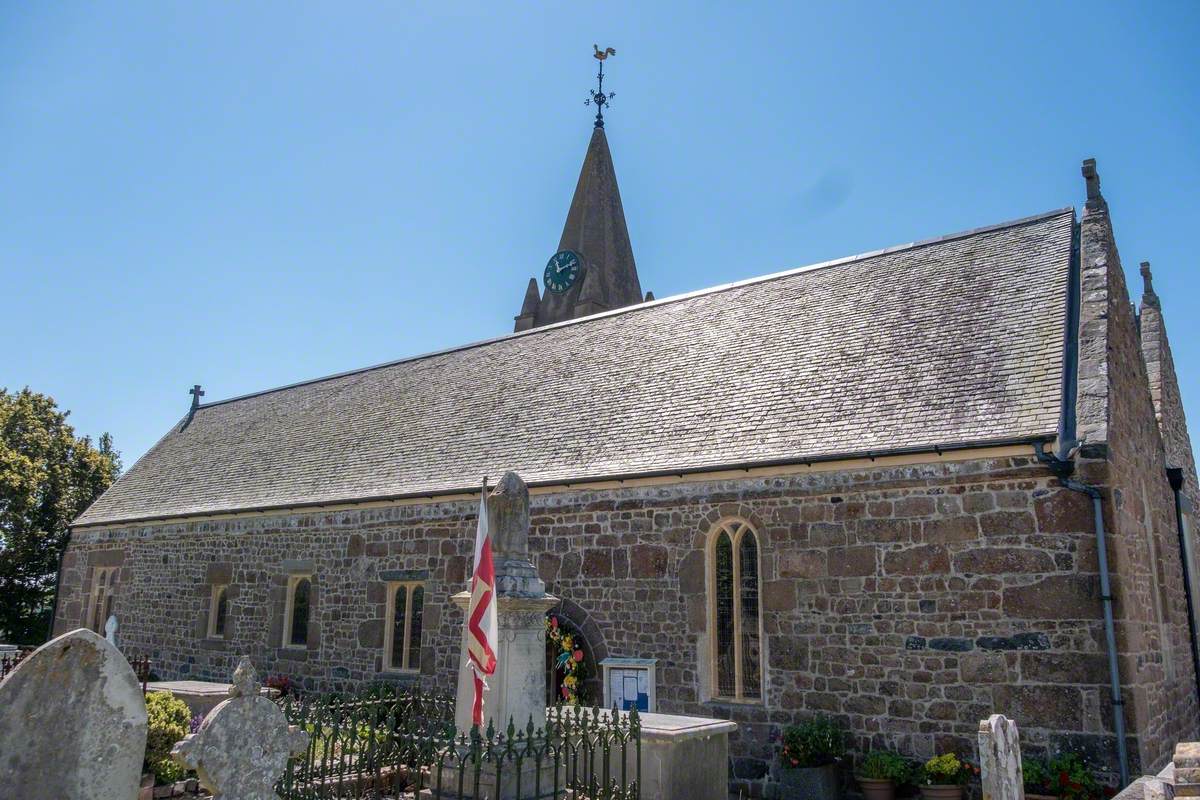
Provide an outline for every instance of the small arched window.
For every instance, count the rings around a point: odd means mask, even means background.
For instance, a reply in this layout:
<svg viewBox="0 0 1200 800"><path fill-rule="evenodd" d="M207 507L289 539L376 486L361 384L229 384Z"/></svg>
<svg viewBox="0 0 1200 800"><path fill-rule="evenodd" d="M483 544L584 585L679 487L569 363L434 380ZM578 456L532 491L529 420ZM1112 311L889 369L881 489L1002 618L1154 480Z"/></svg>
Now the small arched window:
<svg viewBox="0 0 1200 800"><path fill-rule="evenodd" d="M759 549L756 533L748 523L739 519L724 520L714 529L710 541L710 596L709 611L712 652L713 695L718 698L740 700L758 700L761 696L762 677L761 656L761 633L759 599Z"/></svg>
<svg viewBox="0 0 1200 800"><path fill-rule="evenodd" d="M296 576L292 578L289 596L287 622L285 629L285 646L298 647L307 647L308 631L311 607L311 579L307 576Z"/></svg>
<svg viewBox="0 0 1200 800"><path fill-rule="evenodd" d="M114 608L114 593L117 575L115 567L97 567L93 575L91 625L92 630L101 635L105 635L105 625Z"/></svg>
<svg viewBox="0 0 1200 800"><path fill-rule="evenodd" d="M392 671L419 671L420 665L422 622L424 599L424 588L421 583L409 582L394 582L388 584L388 599L386 627L387 635L385 642L384 669Z"/></svg>
<svg viewBox="0 0 1200 800"><path fill-rule="evenodd" d="M212 598L210 608L210 617L208 633L209 638L225 638L228 613L228 585L214 585L212 592Z"/></svg>

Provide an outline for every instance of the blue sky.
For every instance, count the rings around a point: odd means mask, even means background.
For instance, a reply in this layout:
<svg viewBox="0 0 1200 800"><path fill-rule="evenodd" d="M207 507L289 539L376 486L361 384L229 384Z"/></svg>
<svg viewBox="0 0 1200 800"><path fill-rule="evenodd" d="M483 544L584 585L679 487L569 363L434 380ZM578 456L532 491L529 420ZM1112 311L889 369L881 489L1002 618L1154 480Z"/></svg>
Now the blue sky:
<svg viewBox="0 0 1200 800"><path fill-rule="evenodd" d="M594 78L593 42L618 49L607 71L615 98L607 127L643 287L658 297L1081 203L1080 160L1096 156L1132 287L1140 260L1152 260L1192 425L1200 424L1200 299L1194 290L1196 218L1200 217L1200 3L1098 3L738 3L157 3L0 3L0 286L7 342L0 350L0 387L28 386L56 397L81 433L112 432L128 466L187 411L189 386L202 382L209 401L509 332L526 284L555 249L590 131L591 112L582 102Z"/></svg>

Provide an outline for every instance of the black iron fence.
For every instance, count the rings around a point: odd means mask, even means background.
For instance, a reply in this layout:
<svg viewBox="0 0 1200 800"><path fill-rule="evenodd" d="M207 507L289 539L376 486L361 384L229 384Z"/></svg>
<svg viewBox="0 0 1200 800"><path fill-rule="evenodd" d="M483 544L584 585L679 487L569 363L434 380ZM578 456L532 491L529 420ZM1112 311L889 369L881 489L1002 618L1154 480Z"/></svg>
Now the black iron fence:
<svg viewBox="0 0 1200 800"><path fill-rule="evenodd" d="M468 735L455 732L453 700L445 697L384 688L372 688L358 694L309 698L289 697L279 701L289 721L310 733L308 752L292 759L276 790L286 800L330 800L334 798L394 798L424 796L447 799L513 797L523 800L560 800L568 795L589 800L628 800L639 797L640 767L640 723L636 714L565 706L551 709L540 725L529 719L522 730L511 724L503 731L475 729Z"/></svg>
<svg viewBox="0 0 1200 800"><path fill-rule="evenodd" d="M14 670L19 663L33 651L31 650L17 650L13 651L7 651L0 655L0 680L7 676L10 672Z"/></svg>

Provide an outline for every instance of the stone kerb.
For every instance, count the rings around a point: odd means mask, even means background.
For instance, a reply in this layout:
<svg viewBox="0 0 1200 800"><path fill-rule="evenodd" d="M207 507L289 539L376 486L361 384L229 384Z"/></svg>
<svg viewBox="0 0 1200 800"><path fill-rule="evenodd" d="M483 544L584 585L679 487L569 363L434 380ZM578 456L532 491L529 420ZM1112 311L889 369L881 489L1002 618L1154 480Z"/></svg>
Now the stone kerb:
<svg viewBox="0 0 1200 800"><path fill-rule="evenodd" d="M1024 782L1018 730L1015 722L999 714L995 714L980 722L978 734L982 791L982 800L1025 800Z"/></svg>
<svg viewBox="0 0 1200 800"><path fill-rule="evenodd" d="M189 735L176 744L171 754L174 760L196 771L201 785L212 793L215 800L223 797L229 800L279 800L273 788L286 769L289 756L303 753L308 746L309 734L288 723L282 711L275 703L260 695L261 686L249 657L243 657L234 674L229 699L218 705L204 721L197 733Z"/></svg>
<svg viewBox="0 0 1200 800"><path fill-rule="evenodd" d="M0 682L0 796L18 796L25 800L90 800L94 798L134 798L138 792L147 734L147 714L141 687L129 663L111 643L87 629L78 629L59 636L36 650Z"/></svg>
<svg viewBox="0 0 1200 800"><path fill-rule="evenodd" d="M1179 797L1200 797L1200 742L1181 742L1176 745L1173 760L1174 796Z"/></svg>

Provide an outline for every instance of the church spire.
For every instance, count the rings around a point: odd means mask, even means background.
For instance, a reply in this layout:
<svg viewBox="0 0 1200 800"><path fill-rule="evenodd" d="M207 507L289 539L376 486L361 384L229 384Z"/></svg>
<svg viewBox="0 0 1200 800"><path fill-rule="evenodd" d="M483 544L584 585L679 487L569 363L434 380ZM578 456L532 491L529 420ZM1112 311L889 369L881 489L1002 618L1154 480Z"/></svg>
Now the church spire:
<svg viewBox="0 0 1200 800"><path fill-rule="evenodd" d="M591 101L598 106L597 117L556 253L545 268L543 293L531 320L527 315L532 305L527 294L521 315L516 318L516 331L643 302L643 298L601 112L613 95L602 93L602 77L598 76L598 90L592 93ZM595 56L601 63L615 52L611 47L603 51L595 47Z"/></svg>

